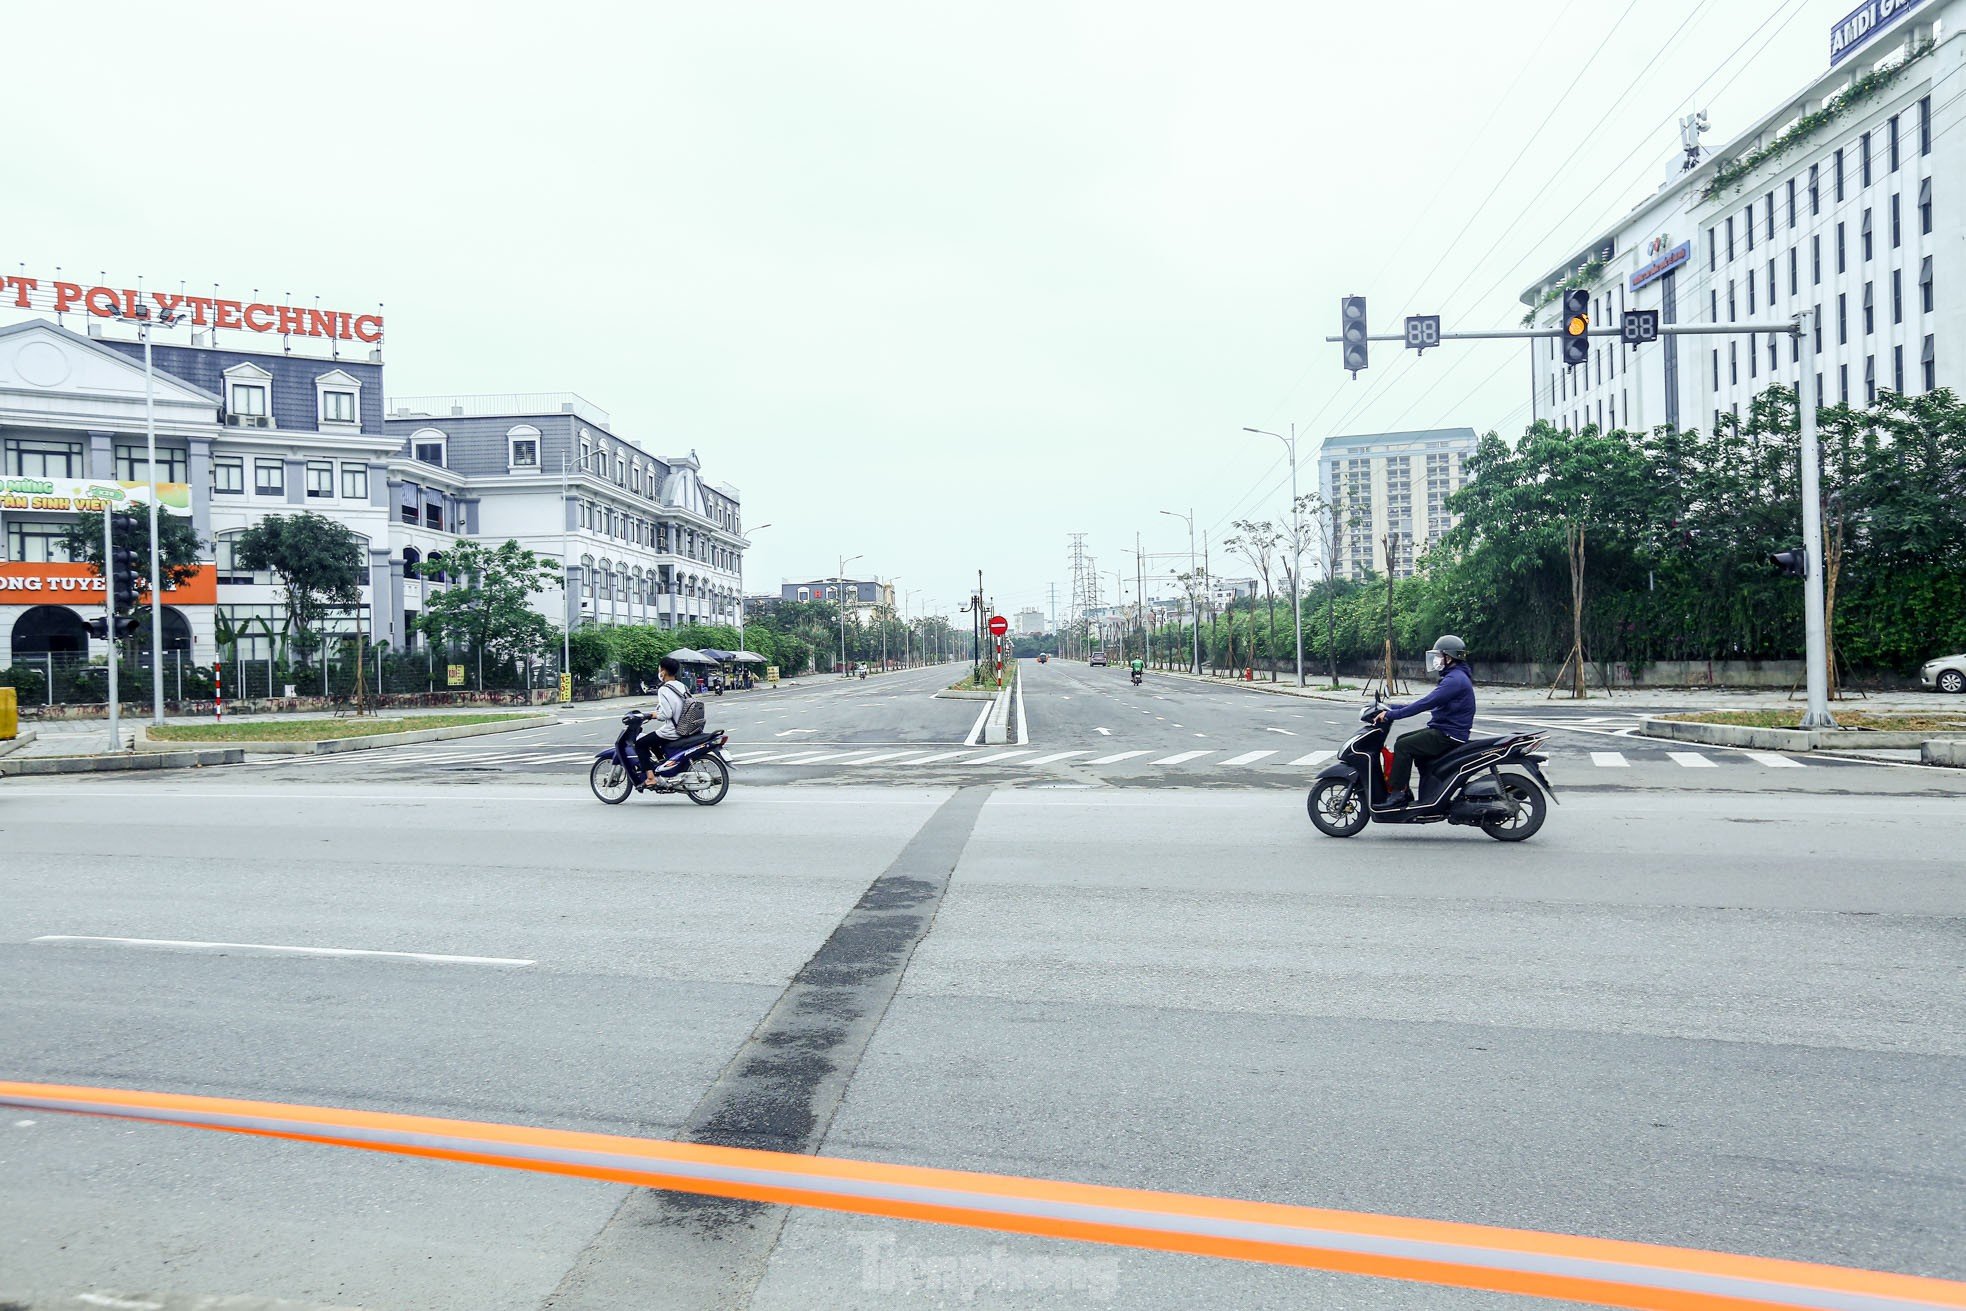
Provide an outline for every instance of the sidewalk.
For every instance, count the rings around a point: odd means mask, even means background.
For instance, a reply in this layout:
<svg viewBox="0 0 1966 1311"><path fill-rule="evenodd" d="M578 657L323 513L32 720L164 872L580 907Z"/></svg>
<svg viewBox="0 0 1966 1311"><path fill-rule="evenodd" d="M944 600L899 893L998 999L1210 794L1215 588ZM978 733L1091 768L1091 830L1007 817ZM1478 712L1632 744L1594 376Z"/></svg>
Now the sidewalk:
<svg viewBox="0 0 1966 1311"><path fill-rule="evenodd" d="M99 755L109 753L108 719L77 719L23 724L35 734L35 739L10 754L13 759L53 756ZM411 710L403 709L384 712L379 718L426 717L496 713L549 713L558 706L548 705L528 711L526 707L443 707ZM265 723L344 718L357 723L373 717L337 716L327 711L225 716L225 723ZM125 751L130 749L137 729L152 722L149 710L129 707L119 720L119 735ZM200 725L215 722L211 716L166 715L164 722L170 725ZM222 743L186 743L187 748L226 745Z"/></svg>
<svg viewBox="0 0 1966 1311"><path fill-rule="evenodd" d="M1475 685L1479 702L1486 709L1556 709L1589 707L1604 713L1640 715L1665 710L1773 709L1805 707L1802 695L1781 690L1689 688L1590 689L1587 699L1573 700L1567 692L1484 685L1477 676ZM1293 673L1272 684L1261 678L1251 681L1171 671L1148 671L1149 682L1157 678L1218 685L1271 694L1305 697L1357 706L1369 699L1358 680L1340 677L1352 690L1331 692L1325 675L1314 677L1306 670L1307 687L1296 688ZM1839 707L1874 711L1947 710L1957 703L1934 693L1897 692L1872 694L1832 703L1832 713ZM1416 699L1432 688L1430 680L1403 680L1398 700Z"/></svg>

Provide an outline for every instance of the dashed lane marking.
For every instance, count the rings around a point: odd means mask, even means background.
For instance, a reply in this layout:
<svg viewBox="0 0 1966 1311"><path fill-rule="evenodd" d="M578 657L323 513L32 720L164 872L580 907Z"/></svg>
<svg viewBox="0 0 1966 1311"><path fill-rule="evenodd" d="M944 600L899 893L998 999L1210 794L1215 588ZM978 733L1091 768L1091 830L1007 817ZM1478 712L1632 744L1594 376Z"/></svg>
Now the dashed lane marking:
<svg viewBox="0 0 1966 1311"><path fill-rule="evenodd" d="M1250 752L1219 762L1220 767L1247 765L1279 753L1273 750L1261 750Z"/></svg>
<svg viewBox="0 0 1966 1311"><path fill-rule="evenodd" d="M1666 753L1668 757L1681 766L1692 768L1715 768L1718 764L1711 758L1697 753L1676 751Z"/></svg>
<svg viewBox="0 0 1966 1311"><path fill-rule="evenodd" d="M1155 766L1180 764L1206 755L1213 754L1213 750L1196 750L1195 751L1181 752L1149 762Z"/></svg>
<svg viewBox="0 0 1966 1311"><path fill-rule="evenodd" d="M1610 751L1593 751L1589 753L1593 764L1600 767L1629 767L1629 762L1622 752Z"/></svg>
<svg viewBox="0 0 1966 1311"><path fill-rule="evenodd" d="M1143 750L1133 750L1114 754L1093 759L1084 763L1091 765L1098 765L1111 764L1146 755L1149 753Z"/></svg>
<svg viewBox="0 0 1966 1311"><path fill-rule="evenodd" d="M1333 757L1335 752L1328 750L1320 750L1309 753L1287 763L1294 767L1315 765Z"/></svg>

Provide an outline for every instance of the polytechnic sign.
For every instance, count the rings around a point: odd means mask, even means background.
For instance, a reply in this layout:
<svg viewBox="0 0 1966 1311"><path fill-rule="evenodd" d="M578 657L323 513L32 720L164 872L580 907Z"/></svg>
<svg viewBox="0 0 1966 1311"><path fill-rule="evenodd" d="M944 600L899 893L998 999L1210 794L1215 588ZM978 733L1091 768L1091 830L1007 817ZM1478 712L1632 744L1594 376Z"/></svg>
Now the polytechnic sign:
<svg viewBox="0 0 1966 1311"><path fill-rule="evenodd" d="M0 511L102 512L106 508L115 512L148 505L150 483L30 477L0 477ZM192 515L190 487L182 483L159 483L159 510L181 516Z"/></svg>
<svg viewBox="0 0 1966 1311"><path fill-rule="evenodd" d="M1832 26L1830 33L1830 66L1834 66L1880 34L1884 29L1924 4L1926 0L1867 0Z"/></svg>
<svg viewBox="0 0 1966 1311"><path fill-rule="evenodd" d="M383 335L383 317L379 314L240 301L218 297L111 287L20 275L0 277L0 307L82 314L104 319L139 317L141 313L183 313L196 326L276 335L380 343Z"/></svg>

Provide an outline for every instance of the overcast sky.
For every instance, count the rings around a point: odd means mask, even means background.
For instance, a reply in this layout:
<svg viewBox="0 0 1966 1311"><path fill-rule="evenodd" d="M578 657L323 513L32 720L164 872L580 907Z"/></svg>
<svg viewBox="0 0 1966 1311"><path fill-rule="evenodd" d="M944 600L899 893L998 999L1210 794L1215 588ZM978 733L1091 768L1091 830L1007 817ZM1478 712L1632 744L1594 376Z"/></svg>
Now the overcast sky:
<svg viewBox="0 0 1966 1311"><path fill-rule="evenodd" d="M1341 294L1367 294L1378 331L1408 312L1442 312L1448 327L1514 326L1520 291L1660 182L1681 113L1709 108L1717 147L1827 67L1827 32L1849 0L1575 0L1571 3L947 4L827 4L16 5L8 13L6 75L13 125L0 167L0 273L107 270L111 285L192 283L358 310L385 302L390 394L576 391L613 414L615 430L659 454L698 450L707 477L739 486L754 537L746 590L831 571L839 554L950 611L981 569L1000 609L1066 601L1068 532L1083 531L1100 570L1133 576L1136 531L1163 579L1188 529L1157 511L1192 509L1215 543L1236 517L1282 517L1288 494L1281 443L1240 431L1300 424L1304 488L1320 437L1453 424L1518 432L1528 413L1525 346L1468 344L1414 360L1385 343L1353 383L1328 344Z"/></svg>

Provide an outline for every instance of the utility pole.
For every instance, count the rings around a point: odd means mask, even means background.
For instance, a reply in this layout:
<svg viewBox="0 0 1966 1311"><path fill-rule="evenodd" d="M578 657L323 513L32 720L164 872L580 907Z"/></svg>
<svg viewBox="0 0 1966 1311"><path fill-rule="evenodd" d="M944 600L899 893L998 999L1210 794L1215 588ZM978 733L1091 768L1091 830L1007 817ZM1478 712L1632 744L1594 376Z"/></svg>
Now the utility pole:
<svg viewBox="0 0 1966 1311"><path fill-rule="evenodd" d="M1292 550L1291 574L1297 684L1300 688L1305 686L1300 582L1302 533L1301 510L1298 486L1297 438L1293 421L1288 437L1265 430L1245 427L1245 432L1276 437L1285 444L1289 457L1291 480L1292 527L1290 538Z"/></svg>
<svg viewBox="0 0 1966 1311"><path fill-rule="evenodd" d="M1385 552L1387 587L1386 632L1383 679L1384 690L1387 696L1394 696L1397 685L1394 649L1394 601L1395 555L1401 534L1395 531L1388 531L1382 539Z"/></svg>
<svg viewBox="0 0 1966 1311"><path fill-rule="evenodd" d="M1184 519L1188 525L1190 541L1190 568L1188 580L1188 602L1191 624L1191 671L1199 674L1201 666L1199 639L1199 608L1196 590L1199 579L1196 570L1194 514L1192 508L1185 514L1164 509L1159 512L1168 516Z"/></svg>

